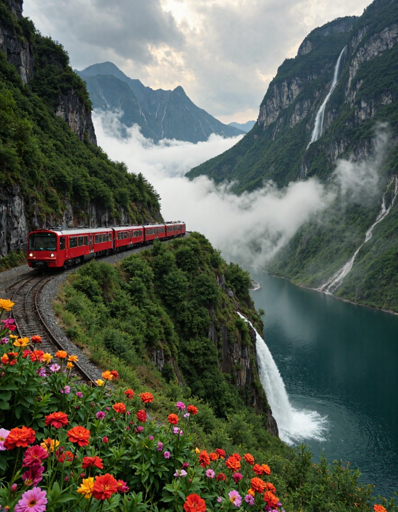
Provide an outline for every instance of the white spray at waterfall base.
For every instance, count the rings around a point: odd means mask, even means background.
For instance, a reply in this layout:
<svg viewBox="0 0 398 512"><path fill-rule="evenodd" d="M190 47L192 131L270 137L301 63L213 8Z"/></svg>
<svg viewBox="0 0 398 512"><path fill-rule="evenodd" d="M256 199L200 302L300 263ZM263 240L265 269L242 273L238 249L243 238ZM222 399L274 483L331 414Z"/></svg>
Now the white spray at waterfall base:
<svg viewBox="0 0 398 512"><path fill-rule="evenodd" d="M277 423L281 440L289 444L293 444L308 439L314 439L320 441L324 440L323 435L327 427L326 418L321 417L316 411L298 410L292 407L282 378L270 351L265 342L250 322L240 312L236 313L253 328L256 334L256 349L260 380L265 392L274 417Z"/></svg>

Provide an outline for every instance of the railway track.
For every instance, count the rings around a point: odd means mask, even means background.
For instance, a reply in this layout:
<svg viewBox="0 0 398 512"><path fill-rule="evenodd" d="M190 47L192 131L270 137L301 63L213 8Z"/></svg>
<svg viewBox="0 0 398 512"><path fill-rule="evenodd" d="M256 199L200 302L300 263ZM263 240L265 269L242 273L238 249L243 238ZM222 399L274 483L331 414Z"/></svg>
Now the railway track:
<svg viewBox="0 0 398 512"><path fill-rule="evenodd" d="M53 355L59 350L63 350L67 351L63 344L51 331L40 312L39 305L39 299L41 291L48 281L52 279L51 275L42 276L35 274L19 281L6 290L12 294L10 298L15 305L10 313L10 317L14 318L18 334L21 336L30 338L35 335L41 336L42 340L38 348ZM72 374L76 375L83 381L96 387L96 383L79 363L74 363L75 365Z"/></svg>

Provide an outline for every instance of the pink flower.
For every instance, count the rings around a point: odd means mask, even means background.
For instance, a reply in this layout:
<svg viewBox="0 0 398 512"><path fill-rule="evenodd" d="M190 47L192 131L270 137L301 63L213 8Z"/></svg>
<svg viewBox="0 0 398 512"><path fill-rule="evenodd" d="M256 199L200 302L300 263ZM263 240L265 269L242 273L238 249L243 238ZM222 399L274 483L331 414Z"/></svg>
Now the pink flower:
<svg viewBox="0 0 398 512"><path fill-rule="evenodd" d="M255 502L254 497L249 494L244 497L246 498L244 498L247 503L252 506L253 504L254 506Z"/></svg>
<svg viewBox="0 0 398 512"><path fill-rule="evenodd" d="M41 377L46 377L46 372L44 368L42 367L41 367L36 370L36 374L37 374Z"/></svg>
<svg viewBox="0 0 398 512"><path fill-rule="evenodd" d="M2 323L3 321L4 327L4 328L9 329L7 330L13 331L17 328L16 327L14 319L10 318L9 318L5 320L1 320Z"/></svg>
<svg viewBox="0 0 398 512"><path fill-rule="evenodd" d="M180 429L177 427L173 427L173 434L178 434Z"/></svg>
<svg viewBox="0 0 398 512"><path fill-rule="evenodd" d="M167 459L171 458L170 457L170 452L166 451L164 453L164 457Z"/></svg>
<svg viewBox="0 0 398 512"><path fill-rule="evenodd" d="M49 455L45 449L38 445L35 445L28 448L25 453L22 465L25 467L31 467L35 465L41 465L43 459L47 459Z"/></svg>
<svg viewBox="0 0 398 512"><path fill-rule="evenodd" d="M176 471L173 476L177 477L181 477L185 478L187 476L187 472L183 469L179 470L176 470Z"/></svg>
<svg viewBox="0 0 398 512"><path fill-rule="evenodd" d="M184 462L182 465L182 469L187 469L189 467L189 463L188 462Z"/></svg>
<svg viewBox="0 0 398 512"><path fill-rule="evenodd" d="M6 451L6 449L4 446L4 442L7 438L10 432L10 431L3 428L0 428L0 451Z"/></svg>
<svg viewBox="0 0 398 512"><path fill-rule="evenodd" d="M9 340L7 339L9 338L3 338L0 340L0 344L7 344Z"/></svg>
<svg viewBox="0 0 398 512"><path fill-rule="evenodd" d="M63 389L61 388L60 392L63 394L69 394L70 392L70 386L65 386L65 388Z"/></svg>
<svg viewBox="0 0 398 512"><path fill-rule="evenodd" d="M185 404L181 402L177 402L176 405L176 407L180 410L184 410L185 408Z"/></svg>
<svg viewBox="0 0 398 512"><path fill-rule="evenodd" d="M53 372L58 372L60 370L60 366L57 364L55 363L50 366L50 370Z"/></svg>
<svg viewBox="0 0 398 512"><path fill-rule="evenodd" d="M162 442L158 442L158 451L162 451L163 449L163 444Z"/></svg>
<svg viewBox="0 0 398 512"><path fill-rule="evenodd" d="M218 497L217 500L218 503L222 503L223 500L222 497Z"/></svg>
<svg viewBox="0 0 398 512"><path fill-rule="evenodd" d="M43 479L42 474L44 471L44 466L35 465L33 466L28 468L26 472L22 474L22 478L26 486L35 485L36 485Z"/></svg>
<svg viewBox="0 0 398 512"><path fill-rule="evenodd" d="M232 476L233 479L236 484L240 482L239 481L243 478L243 475L239 473L234 473Z"/></svg>
<svg viewBox="0 0 398 512"><path fill-rule="evenodd" d="M185 413L184 416L184 418L189 418L190 417L190 413Z"/></svg>
<svg viewBox="0 0 398 512"><path fill-rule="evenodd" d="M15 492L16 491L18 486L17 485L16 483L15 483L11 485L11 492Z"/></svg>
<svg viewBox="0 0 398 512"><path fill-rule="evenodd" d="M76 392L76 397L77 395L80 399L81 398L83 397L83 393L79 391L80 392Z"/></svg>
<svg viewBox="0 0 398 512"><path fill-rule="evenodd" d="M139 433L143 431L145 429L143 428L145 427L139 426L135 429L136 433Z"/></svg>
<svg viewBox="0 0 398 512"><path fill-rule="evenodd" d="M127 483L121 480L118 480L117 483L118 488L117 491L121 494L125 493L129 491L129 486L128 488Z"/></svg>
<svg viewBox="0 0 398 512"><path fill-rule="evenodd" d="M206 476L209 478L213 479L215 477L215 473L214 470L210 469L209 468L206 472Z"/></svg>
<svg viewBox="0 0 398 512"><path fill-rule="evenodd" d="M110 411L110 407L109 408L108 406L104 408L108 411Z"/></svg>
<svg viewBox="0 0 398 512"><path fill-rule="evenodd" d="M153 440L154 438L151 434L149 437L150 440Z"/></svg>
<svg viewBox="0 0 398 512"><path fill-rule="evenodd" d="M239 508L242 502L242 499L240 495L236 490L233 490L228 493L231 503L236 507Z"/></svg>
<svg viewBox="0 0 398 512"><path fill-rule="evenodd" d="M96 414L96 418L99 419L104 419L106 415L106 413L102 411L98 411Z"/></svg>
<svg viewBox="0 0 398 512"><path fill-rule="evenodd" d="M39 488L34 488L29 490L24 493L19 501L15 507L15 512L45 512L46 510L47 499L46 496L46 491L43 491Z"/></svg>

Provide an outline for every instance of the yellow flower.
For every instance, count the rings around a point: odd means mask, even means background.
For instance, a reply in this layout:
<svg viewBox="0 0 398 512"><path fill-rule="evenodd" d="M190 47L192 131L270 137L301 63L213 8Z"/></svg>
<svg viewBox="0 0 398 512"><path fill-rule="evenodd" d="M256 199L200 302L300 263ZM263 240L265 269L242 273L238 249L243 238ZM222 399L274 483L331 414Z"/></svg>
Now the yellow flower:
<svg viewBox="0 0 398 512"><path fill-rule="evenodd" d="M74 367L73 363L69 362L68 362L66 366L67 366L68 369L72 369Z"/></svg>
<svg viewBox="0 0 398 512"><path fill-rule="evenodd" d="M29 338L25 337L26 338L20 338L16 340L13 344L14 346L19 347L24 347L28 345L29 343Z"/></svg>
<svg viewBox="0 0 398 512"><path fill-rule="evenodd" d="M47 451L54 452L55 449L57 449L60 443L60 441L53 440L49 438L45 439L44 440L44 441L39 445Z"/></svg>
<svg viewBox="0 0 398 512"><path fill-rule="evenodd" d="M201 452L199 448L196 448L195 451L198 455L200 452Z"/></svg>
<svg viewBox="0 0 398 512"><path fill-rule="evenodd" d="M99 379L97 381L96 379L96 384L99 386L104 386L105 382L103 380Z"/></svg>
<svg viewBox="0 0 398 512"><path fill-rule="evenodd" d="M113 380L113 376L111 372L110 371L106 371L102 373L102 375L103 379L108 380Z"/></svg>
<svg viewBox="0 0 398 512"><path fill-rule="evenodd" d="M0 299L0 308L1 308L7 311L10 311L15 304L11 300L5 299Z"/></svg>
<svg viewBox="0 0 398 512"><path fill-rule="evenodd" d="M86 497L87 499L91 498L94 485L94 480L93 476L88 478L84 479L83 478L82 483L78 489L77 488L77 493L83 494L85 499Z"/></svg>
<svg viewBox="0 0 398 512"><path fill-rule="evenodd" d="M19 337L16 335L9 335L9 338L16 339Z"/></svg>
<svg viewBox="0 0 398 512"><path fill-rule="evenodd" d="M52 354L46 353L42 355L42 359L45 363L49 364L53 358Z"/></svg>
<svg viewBox="0 0 398 512"><path fill-rule="evenodd" d="M74 363L79 361L78 356L74 355L70 355L68 359L69 362L73 362Z"/></svg>
<svg viewBox="0 0 398 512"><path fill-rule="evenodd" d="M255 497L255 492L251 487L247 492L247 494L251 495L251 496Z"/></svg>

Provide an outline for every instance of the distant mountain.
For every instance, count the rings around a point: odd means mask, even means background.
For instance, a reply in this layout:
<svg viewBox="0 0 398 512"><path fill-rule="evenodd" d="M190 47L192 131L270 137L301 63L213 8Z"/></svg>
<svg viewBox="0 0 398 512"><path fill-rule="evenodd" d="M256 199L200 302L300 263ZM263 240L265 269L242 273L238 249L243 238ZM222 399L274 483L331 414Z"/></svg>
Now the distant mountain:
<svg viewBox="0 0 398 512"><path fill-rule="evenodd" d="M257 122L253 120L250 121L245 122L247 123L242 123L232 122L227 126L231 126L243 131L244 132L246 133L250 131L255 124Z"/></svg>
<svg viewBox="0 0 398 512"><path fill-rule="evenodd" d="M137 124L141 127L141 131L144 136L152 139L156 142L164 138L181 140L195 143L207 140L212 133L226 137L231 137L242 135L244 131L234 127L223 124L205 111L197 107L189 98L182 87L178 86L173 90L154 90L143 85L139 79L132 79L127 76L111 62L99 63L77 72L86 83L90 98L95 109L110 110L120 109L123 113L121 121L127 128Z"/></svg>

